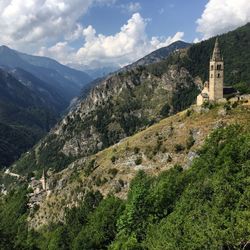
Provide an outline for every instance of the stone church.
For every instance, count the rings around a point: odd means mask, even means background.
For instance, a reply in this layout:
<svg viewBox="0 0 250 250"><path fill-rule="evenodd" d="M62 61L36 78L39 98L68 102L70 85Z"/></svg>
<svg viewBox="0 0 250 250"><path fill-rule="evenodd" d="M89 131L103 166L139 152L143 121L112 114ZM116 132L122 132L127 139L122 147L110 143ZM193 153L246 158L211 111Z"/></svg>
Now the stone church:
<svg viewBox="0 0 250 250"><path fill-rule="evenodd" d="M218 39L217 37L216 40L212 56L210 60L209 71L209 82L206 82L202 91L200 95L197 96L197 105L200 106L205 102L221 102L225 101L223 92L226 93L228 88L224 88L224 63L223 58L220 51Z"/></svg>

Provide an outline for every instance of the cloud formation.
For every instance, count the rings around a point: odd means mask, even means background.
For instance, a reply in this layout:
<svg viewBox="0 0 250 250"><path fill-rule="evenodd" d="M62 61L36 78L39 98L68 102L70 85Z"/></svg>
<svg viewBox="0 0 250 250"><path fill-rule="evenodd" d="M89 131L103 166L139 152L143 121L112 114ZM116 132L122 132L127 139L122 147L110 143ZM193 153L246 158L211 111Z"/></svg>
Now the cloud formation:
<svg viewBox="0 0 250 250"><path fill-rule="evenodd" d="M93 26L84 27L79 21L93 5L114 5L117 0L31 0L27 1L19 0L2 0L0 3L0 27L1 33L0 40L0 44L4 44L20 51L33 52L39 55L48 56L56 59L63 63L75 65L79 64L90 67L126 65L140 58L158 48L166 46L175 41L182 39L184 35L182 32L178 32L171 37L147 37L146 30L148 19L145 19L137 12L142 8L139 2L132 1L126 4L121 8L125 10L133 16L120 29L116 34L110 35L98 34ZM81 43L77 49L75 45ZM121 5L117 5L120 9Z"/></svg>
<svg viewBox="0 0 250 250"><path fill-rule="evenodd" d="M108 36L101 34L97 34L95 29L91 26L89 26L81 31L84 39L84 43L82 47L76 51L67 44L69 43L61 42L47 49L43 48L39 51L39 55L56 57L59 60L68 63L91 67L96 67L104 65L107 66L123 66L136 60L142 57L156 49L163 47L183 38L184 34L183 32L178 32L172 37L162 38L156 37L148 38L146 33L147 19L145 19L138 13L134 13L125 25L123 25L118 33ZM67 60L71 57L71 61Z"/></svg>
<svg viewBox="0 0 250 250"><path fill-rule="evenodd" d="M31 0L27 1L19 0L4 0L0 2L0 31L1 29L0 43L12 46L16 48L23 48L26 46L36 46L40 44L44 44L46 42L55 42L59 37L68 36L71 30L75 30L79 29L79 25L77 24L77 20L86 13L90 6L94 4L109 3L113 3L115 0L69 0Z"/></svg>
<svg viewBox="0 0 250 250"><path fill-rule="evenodd" d="M127 4L122 4L120 7L124 10L130 13L135 13L141 10L141 8L142 8L140 3L138 2L131 2Z"/></svg>
<svg viewBox="0 0 250 250"><path fill-rule="evenodd" d="M245 24L250 21L250 0L225 0L227 1L219 0L209 0L201 17L197 21L198 26L197 29L198 32L202 33L204 39L232 30L240 26Z"/></svg>

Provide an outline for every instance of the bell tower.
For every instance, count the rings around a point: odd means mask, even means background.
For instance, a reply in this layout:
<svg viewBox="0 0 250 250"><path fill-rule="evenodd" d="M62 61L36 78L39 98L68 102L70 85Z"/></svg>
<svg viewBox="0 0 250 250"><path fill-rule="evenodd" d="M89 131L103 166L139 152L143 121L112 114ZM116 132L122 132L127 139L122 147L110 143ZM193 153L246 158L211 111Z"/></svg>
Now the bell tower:
<svg viewBox="0 0 250 250"><path fill-rule="evenodd" d="M223 94L224 76L224 64L223 59L221 56L219 45L218 38L216 38L215 46L214 47L213 54L210 60L209 79L209 100L214 101L216 101L223 98Z"/></svg>
<svg viewBox="0 0 250 250"><path fill-rule="evenodd" d="M42 176L40 180L42 185L42 189L45 191L47 191L46 175L45 170L44 169L43 172Z"/></svg>

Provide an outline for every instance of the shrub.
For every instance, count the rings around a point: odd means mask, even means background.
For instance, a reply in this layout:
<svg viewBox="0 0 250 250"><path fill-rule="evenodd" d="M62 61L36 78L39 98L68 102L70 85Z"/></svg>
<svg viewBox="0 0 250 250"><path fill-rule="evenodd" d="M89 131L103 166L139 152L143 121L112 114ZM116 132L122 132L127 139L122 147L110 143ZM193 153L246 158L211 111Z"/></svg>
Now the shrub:
<svg viewBox="0 0 250 250"><path fill-rule="evenodd" d="M140 165L142 162L142 157L137 157L135 161L136 166L137 165Z"/></svg>
<svg viewBox="0 0 250 250"><path fill-rule="evenodd" d="M186 148L189 149L194 145L195 141L195 140L193 136L191 132L186 142Z"/></svg>
<svg viewBox="0 0 250 250"><path fill-rule="evenodd" d="M93 159L88 162L87 163L84 169L84 173L88 176L92 173L95 167L96 160L94 159Z"/></svg>
<svg viewBox="0 0 250 250"><path fill-rule="evenodd" d="M185 148L184 146L180 144L176 144L175 147L175 152L178 153L186 149Z"/></svg>
<svg viewBox="0 0 250 250"><path fill-rule="evenodd" d="M116 168L112 168L108 170L108 174L110 174L114 177L117 175L118 171Z"/></svg>
<svg viewBox="0 0 250 250"><path fill-rule="evenodd" d="M111 162L114 164L116 160L116 156L113 155L111 158Z"/></svg>
<svg viewBox="0 0 250 250"><path fill-rule="evenodd" d="M137 154L140 152L140 148L136 147L134 147L134 153Z"/></svg>
<svg viewBox="0 0 250 250"><path fill-rule="evenodd" d="M189 116L193 113L192 112L189 108L186 113L186 116L189 117L191 117Z"/></svg>

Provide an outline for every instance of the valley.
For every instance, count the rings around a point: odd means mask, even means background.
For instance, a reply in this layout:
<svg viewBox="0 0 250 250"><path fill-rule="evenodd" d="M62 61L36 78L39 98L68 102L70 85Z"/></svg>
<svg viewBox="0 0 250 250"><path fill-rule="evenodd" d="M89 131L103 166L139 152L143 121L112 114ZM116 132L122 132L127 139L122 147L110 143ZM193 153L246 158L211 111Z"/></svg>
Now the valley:
<svg viewBox="0 0 250 250"><path fill-rule="evenodd" d="M133 63L103 77L92 80L86 73L67 67L49 58L27 55L4 46L0 46L0 192L0 249L75 249L149 250L177 249L248 249L250 234L249 227L250 121L250 23L246 25L229 32L194 44L178 41L156 50ZM234 89L233 95L227 97L223 90ZM196 101L197 95L203 102Z"/></svg>

